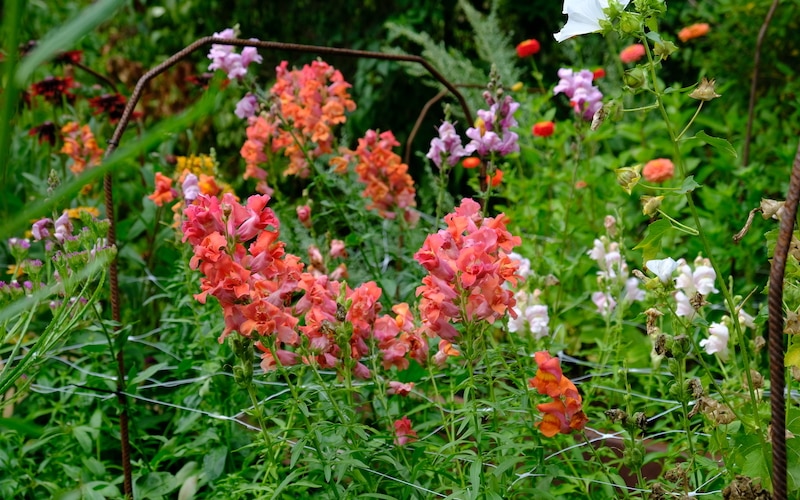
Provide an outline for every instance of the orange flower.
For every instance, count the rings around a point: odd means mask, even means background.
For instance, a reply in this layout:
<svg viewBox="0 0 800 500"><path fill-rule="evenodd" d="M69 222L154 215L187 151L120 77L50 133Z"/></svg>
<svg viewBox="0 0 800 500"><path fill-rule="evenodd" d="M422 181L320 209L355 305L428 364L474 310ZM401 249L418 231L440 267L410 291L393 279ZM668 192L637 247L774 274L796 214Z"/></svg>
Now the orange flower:
<svg viewBox="0 0 800 500"><path fill-rule="evenodd" d="M463 168L469 169L476 168L480 166L481 162L480 158L474 157L469 157L462 160L462 164Z"/></svg>
<svg viewBox="0 0 800 500"><path fill-rule="evenodd" d="M540 44L537 40L533 39L529 39L524 41L517 45L516 49L517 53L520 58L528 57L534 55L540 51Z"/></svg>
<svg viewBox="0 0 800 500"><path fill-rule="evenodd" d="M710 27L708 23L697 23L686 27L679 31L678 38L683 42L706 35L710 31Z"/></svg>
<svg viewBox="0 0 800 500"><path fill-rule="evenodd" d="M637 61L643 57L646 53L644 45L640 44L633 44L623 49L619 56L621 61L626 64L632 63Z"/></svg>
<svg viewBox="0 0 800 500"><path fill-rule="evenodd" d="M99 147L89 125L80 126L77 122L70 122L62 127L61 131L64 136L64 144L60 152L70 157L73 161L70 170L75 174L79 174L84 171L86 167L96 166L100 164L104 150Z"/></svg>
<svg viewBox="0 0 800 500"><path fill-rule="evenodd" d="M161 206L165 203L169 203L175 199L177 193L172 187L173 180L159 172L157 172L155 178L156 189L148 198L152 200L157 206Z"/></svg>
<svg viewBox="0 0 800 500"><path fill-rule="evenodd" d="M532 135L540 137L549 137L554 133L554 129L555 125L552 121L543 121L535 124L532 128Z"/></svg>
<svg viewBox="0 0 800 500"><path fill-rule="evenodd" d="M655 183L661 183L673 178L674 174L674 164L668 159L664 158L660 158L649 161L644 167L642 171L642 175L648 182Z"/></svg>
<svg viewBox="0 0 800 500"><path fill-rule="evenodd" d="M559 358L553 358L545 351L541 351L534 354L538 369L535 377L529 380L529 386L534 388L541 394L545 394L554 399L550 402L537 405L537 409L544 414L541 422L535 424L545 436L551 437L558 433L568 434L573 430L583 429L588 420L582 409L582 399L574 383L562 374Z"/></svg>
<svg viewBox="0 0 800 500"><path fill-rule="evenodd" d="M489 184L493 187L498 187L502 183L503 175L503 171L497 168L493 175L487 175L487 184Z"/></svg>

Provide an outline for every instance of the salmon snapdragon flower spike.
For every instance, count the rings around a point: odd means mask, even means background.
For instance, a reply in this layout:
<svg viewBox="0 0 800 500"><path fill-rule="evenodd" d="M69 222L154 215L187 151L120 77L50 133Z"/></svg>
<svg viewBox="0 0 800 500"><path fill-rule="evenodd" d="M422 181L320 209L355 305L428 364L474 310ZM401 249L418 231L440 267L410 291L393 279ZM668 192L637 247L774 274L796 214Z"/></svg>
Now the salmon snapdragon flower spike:
<svg viewBox="0 0 800 500"><path fill-rule="evenodd" d="M247 138L240 152L246 163L245 179L252 178L257 179L257 192L270 193L266 181L267 172L261 166L268 161L268 152L280 153L290 161L282 175L310 176L309 160L333 152L333 127L346 121L346 113L354 110L356 106L348 91L351 85L345 81L340 71L319 59L298 69L289 70L287 61L283 61L276 69L277 81L270 89L268 99L272 105L268 111L257 115L258 104L252 96L241 101L237 111L239 116L248 117Z"/></svg>
<svg viewBox="0 0 800 500"><path fill-rule="evenodd" d="M190 267L201 272L200 292L194 298L204 304L210 295L222 306L225 326L219 341L234 333L256 340L255 346L262 352L261 365L264 370L274 370L278 364L291 365L301 361L324 368L342 368L345 352L354 360L353 374L361 378L370 377L370 370L360 361L368 352L368 341L373 336L382 290L373 282L367 282L354 289L323 274L306 271L299 257L285 252L284 243L280 241L280 224L274 212L267 206L269 195L253 195L243 205L229 192L219 198L200 194L184 211L183 239L192 245L194 254L190 261ZM336 332L347 331L350 337L342 339ZM302 355L295 352L301 345L308 347ZM274 347L265 345L264 338L269 336Z"/></svg>
<svg viewBox="0 0 800 500"><path fill-rule="evenodd" d="M61 130L64 142L60 152L70 157L73 161L69 168L75 174L79 174L89 167L99 166L105 149L99 147L93 133L88 125L81 126L76 122L70 122L63 126Z"/></svg>
<svg viewBox="0 0 800 500"><path fill-rule="evenodd" d="M697 23L686 27L680 30L678 34L678 38L684 43L692 39L698 38L706 35L710 30L710 25L707 23Z"/></svg>
<svg viewBox="0 0 800 500"><path fill-rule="evenodd" d="M427 237L422 247L413 257L430 273L423 278L423 283L416 291L417 296L421 296L419 307L423 330L431 337L437 336L450 342L458 336L454 323L485 321L492 323L510 313L513 317L514 295L504 284L516 285L520 277L517 273L518 261L509 256L513 248L521 243L521 239L513 235L506 229L507 219L503 213L494 218L484 218L480 212L480 204L466 197L457 209L443 218L448 227Z"/></svg>
<svg viewBox="0 0 800 500"><path fill-rule="evenodd" d="M343 150L343 156L332 159L331 163L338 169L346 169L351 162L356 162L355 170L359 179L365 186L362 196L371 200L367 208L378 212L382 218L394 219L400 216L413 226L420 219L416 209L416 191L413 179L408 172L408 167L392 149L400 145L391 131L379 132L369 129L364 137L359 139L356 151Z"/></svg>
<svg viewBox="0 0 800 500"><path fill-rule="evenodd" d="M545 350L533 354L538 367L535 377L529 380L529 386L536 389L540 394L547 395L553 399L553 401L537 405L537 409L543 413L542 421L535 424L546 437L552 437L559 433L568 434L575 430L580 430L584 428L588 420L582 409L582 398L573 382L563 375L559 359L551 357Z"/></svg>

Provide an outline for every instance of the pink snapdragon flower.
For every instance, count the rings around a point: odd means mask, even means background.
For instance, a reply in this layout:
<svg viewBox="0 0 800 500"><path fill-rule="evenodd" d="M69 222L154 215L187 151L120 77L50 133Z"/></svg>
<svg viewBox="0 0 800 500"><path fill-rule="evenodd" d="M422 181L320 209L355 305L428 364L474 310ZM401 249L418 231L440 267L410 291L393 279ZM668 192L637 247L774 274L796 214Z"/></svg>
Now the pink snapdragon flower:
<svg viewBox="0 0 800 500"><path fill-rule="evenodd" d="M258 108L258 100L255 95L248 93L237 103L234 114L241 119L245 119L254 116Z"/></svg>
<svg viewBox="0 0 800 500"><path fill-rule="evenodd" d="M558 84L554 89L554 95L561 93L565 94L570 100L570 102L576 114L580 115L584 120L592 120L594 115L602 106L603 95L597 87L592 84L595 75L588 69L584 69L576 73L572 69L566 68L562 68L557 72L560 79Z"/></svg>
<svg viewBox="0 0 800 500"><path fill-rule="evenodd" d="M727 361L729 352L728 348L729 334L729 328L724 324L714 322L709 327L709 338L701 340L698 344L710 355L717 354L722 361Z"/></svg>

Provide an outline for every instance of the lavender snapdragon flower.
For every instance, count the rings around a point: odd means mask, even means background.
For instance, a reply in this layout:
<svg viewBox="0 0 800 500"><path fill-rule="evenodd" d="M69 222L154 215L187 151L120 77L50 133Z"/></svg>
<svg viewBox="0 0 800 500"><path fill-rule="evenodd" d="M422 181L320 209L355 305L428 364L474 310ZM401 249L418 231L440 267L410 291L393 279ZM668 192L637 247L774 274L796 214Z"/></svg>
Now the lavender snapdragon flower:
<svg viewBox="0 0 800 500"><path fill-rule="evenodd" d="M182 191L187 204L189 204L192 202L201 194L198 181L198 177L194 174L188 173L182 185Z"/></svg>
<svg viewBox="0 0 800 500"><path fill-rule="evenodd" d="M240 54L234 52L234 46L228 45L213 44L207 57L213 61L208 68L210 72L218 69L225 71L231 80L243 77L247 72L247 68L252 62L261 63L263 58L258 53L256 47L245 47ZM236 38L236 33L231 27L213 35L216 38L222 38L231 39Z"/></svg>
<svg viewBox="0 0 800 500"><path fill-rule="evenodd" d="M439 136L432 139L430 145L430 149L426 156L434 162L438 168L440 168L445 160L451 167L456 165L461 158L468 155L462 144L461 138L457 133L453 124L446 121L438 128Z"/></svg>
<svg viewBox="0 0 800 500"><path fill-rule="evenodd" d="M603 95L597 87L592 84L594 76L592 72L586 69L582 70L577 73L568 68L562 68L557 72L560 79L558 84L554 89L554 96L562 92L569 98L575 112L580 115L586 120L591 120L596 112L601 109Z"/></svg>
<svg viewBox="0 0 800 500"><path fill-rule="evenodd" d="M468 129L466 135L472 140L464 149L469 154L477 152L479 156L485 157L491 152L495 152L502 156L519 151L518 135L509 129L518 125L513 116L521 104L514 101L511 96L506 95L500 102L496 102L489 92L485 92L484 97L489 105L489 110L479 110L476 126Z"/></svg>
<svg viewBox="0 0 800 500"><path fill-rule="evenodd" d="M237 103L235 110L235 115L241 119L245 119L254 116L258 107L258 101L255 95L248 93Z"/></svg>

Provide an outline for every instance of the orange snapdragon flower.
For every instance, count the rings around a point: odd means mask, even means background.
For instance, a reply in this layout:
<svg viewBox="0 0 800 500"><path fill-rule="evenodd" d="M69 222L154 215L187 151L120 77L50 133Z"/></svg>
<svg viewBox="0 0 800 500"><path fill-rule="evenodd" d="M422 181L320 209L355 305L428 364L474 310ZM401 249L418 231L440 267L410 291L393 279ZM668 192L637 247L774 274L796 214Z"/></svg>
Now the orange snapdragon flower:
<svg viewBox="0 0 800 500"><path fill-rule="evenodd" d="M588 420L582 409L582 398L573 382L563 375L559 359L551 357L546 351L542 351L534 353L534 358L538 366L536 376L529 380L529 386L536 389L540 394L545 394L554 399L550 402L537 405L537 409L543 413L542 421L535 424L546 437L551 437L559 433L567 434L575 430L583 429Z"/></svg>
<svg viewBox="0 0 800 500"><path fill-rule="evenodd" d="M88 167L96 166L100 164L104 150L99 147L89 125L80 126L77 122L70 122L62 127L61 131L64 136L64 144L61 149L60 152L70 157L73 161L70 170L76 175L81 173Z"/></svg>
<svg viewBox="0 0 800 500"><path fill-rule="evenodd" d="M165 203L169 203L175 199L177 192L172 186L173 180L169 177L165 176L160 172L156 172L155 179L156 189L148 198L152 200L157 206L161 206Z"/></svg>

